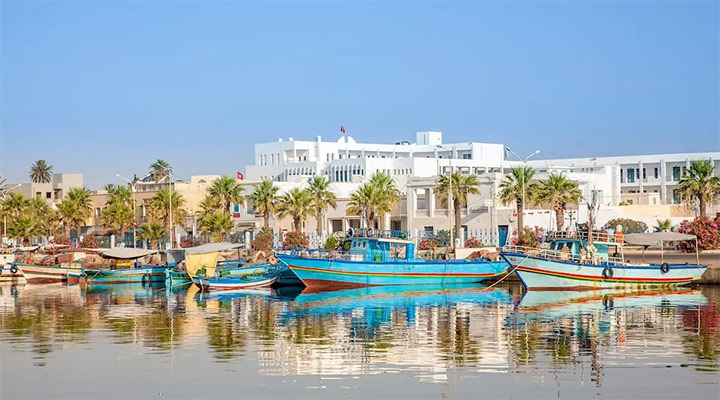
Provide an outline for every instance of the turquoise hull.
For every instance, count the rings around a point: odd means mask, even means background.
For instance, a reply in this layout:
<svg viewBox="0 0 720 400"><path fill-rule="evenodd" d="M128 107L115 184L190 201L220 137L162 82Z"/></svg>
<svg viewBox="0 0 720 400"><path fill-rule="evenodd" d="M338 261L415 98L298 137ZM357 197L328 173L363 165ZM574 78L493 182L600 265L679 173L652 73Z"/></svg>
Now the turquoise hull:
<svg viewBox="0 0 720 400"><path fill-rule="evenodd" d="M104 269L98 270L85 270L85 279L88 284L110 284L133 283L161 283L166 281L166 272L167 268L163 266L144 267L127 269L122 269L108 270Z"/></svg>
<svg viewBox="0 0 720 400"><path fill-rule="evenodd" d="M277 255L278 260L285 265L307 286L313 288L347 288L382 285L413 285L477 283L501 275L508 270L509 264L504 261L493 262L481 261L452 260L448 261L400 260L385 262L353 261L329 258L320 258L300 257L292 255Z"/></svg>
<svg viewBox="0 0 720 400"><path fill-rule="evenodd" d="M192 280L186 271L176 271L168 269L166 272L166 276L165 283L166 287L175 287L187 285L191 284Z"/></svg>

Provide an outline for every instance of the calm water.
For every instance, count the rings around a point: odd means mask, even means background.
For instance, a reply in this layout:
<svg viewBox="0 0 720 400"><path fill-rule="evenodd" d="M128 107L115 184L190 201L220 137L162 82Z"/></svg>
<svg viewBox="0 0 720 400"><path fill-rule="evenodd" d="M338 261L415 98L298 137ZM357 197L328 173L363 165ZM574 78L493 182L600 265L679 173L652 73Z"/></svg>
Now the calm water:
<svg viewBox="0 0 720 400"><path fill-rule="evenodd" d="M520 286L502 286L488 290L478 287L377 288L326 293L264 292L230 294L219 297L198 294L193 287L178 291L138 286L101 287L84 290L77 286L0 284L0 398L185 398L230 397L257 398L365 398L394 397L435 398L630 398L719 398L720 288L632 294L617 292L531 292L523 296Z"/></svg>

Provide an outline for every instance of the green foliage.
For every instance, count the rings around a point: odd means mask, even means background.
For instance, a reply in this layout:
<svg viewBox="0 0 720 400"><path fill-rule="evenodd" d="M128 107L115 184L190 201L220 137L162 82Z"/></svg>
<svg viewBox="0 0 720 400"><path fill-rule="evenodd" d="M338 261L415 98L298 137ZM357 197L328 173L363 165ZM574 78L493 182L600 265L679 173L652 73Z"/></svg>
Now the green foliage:
<svg viewBox="0 0 720 400"><path fill-rule="evenodd" d="M150 176L153 181L159 182L167 178L168 181L173 169L171 165L162 159L159 159L150 165Z"/></svg>
<svg viewBox="0 0 720 400"><path fill-rule="evenodd" d="M295 232L302 232L302 224L306 219L308 215L313 215L314 211L313 207L313 198L308 190L302 190L295 188L282 196L276 206L277 213L280 218L290 217L293 221L293 227Z"/></svg>
<svg viewBox="0 0 720 400"><path fill-rule="evenodd" d="M429 250L434 249L438 247L438 241L435 239L427 238L423 238L425 239L421 239L418 245L418 249L421 250Z"/></svg>
<svg viewBox="0 0 720 400"><path fill-rule="evenodd" d="M534 200L539 203L547 203L551 205L556 214L556 222L558 230L562 230L564 226L564 214L568 204L577 204L582 199L582 195L580 191L577 183L568 179L561 174L557 174L551 173L546 180L541 181L535 193Z"/></svg>
<svg viewBox="0 0 720 400"><path fill-rule="evenodd" d="M142 240L146 240L150 241L151 247L159 248L159 241L166 236L166 232L162 224L158 222L154 221L142 226L139 230L137 237Z"/></svg>
<svg viewBox="0 0 720 400"><path fill-rule="evenodd" d="M46 160L40 159L35 162L31 167L30 171L29 176L32 182L37 183L48 183L52 182L53 173L52 172L52 166L47 164Z"/></svg>
<svg viewBox="0 0 720 400"><path fill-rule="evenodd" d="M618 225L622 226L622 231L625 233L640 233L644 232L648 229L647 224L641 221L637 221L629 219L621 218L617 218L609 221L603 226L603 229L610 229L615 230L616 226Z"/></svg>
<svg viewBox="0 0 720 400"><path fill-rule="evenodd" d="M307 248L309 241L307 237L303 233L299 232L289 232L285 234L283 241L283 247L290 248Z"/></svg>
<svg viewBox="0 0 720 400"><path fill-rule="evenodd" d="M215 180L208 191L208 196L218 199L221 205L223 214L230 214L230 208L232 204L238 204L243 202L244 198L242 194L244 188L234 179L228 176L222 176Z"/></svg>
<svg viewBox="0 0 720 400"><path fill-rule="evenodd" d="M698 251L708 250L720 248L720 227L715 221L711 220L705 216L701 215L692 220L688 220L682 221L679 228L679 232L695 235L697 238L697 243ZM678 246L680 250L687 253L691 253L696 251L695 241L681 241Z"/></svg>
<svg viewBox="0 0 720 400"><path fill-rule="evenodd" d="M671 230L672 224L670 219L660 220L662 219L657 219L656 221L657 225L655 228L655 232L669 231Z"/></svg>
<svg viewBox="0 0 720 400"><path fill-rule="evenodd" d="M276 205L279 200L278 194L279 188L273 185L272 181L268 180L265 180L255 187L254 191L250 196L250 202L255 212L263 215L264 219L264 227L269 228L269 217L275 213L276 209Z"/></svg>
<svg viewBox="0 0 720 400"><path fill-rule="evenodd" d="M218 212L207 216L202 220L200 222L200 228L203 233L209 234L214 242L218 242L222 241L234 226L234 224L230 215Z"/></svg>
<svg viewBox="0 0 720 400"><path fill-rule="evenodd" d="M468 248L479 248L483 246L483 244L475 237L469 237L465 242L465 247Z"/></svg>
<svg viewBox="0 0 720 400"><path fill-rule="evenodd" d="M262 229L255 237L251 244L252 250L257 251L262 251L267 252L272 249L274 237L273 232L269 229Z"/></svg>
<svg viewBox="0 0 720 400"><path fill-rule="evenodd" d="M313 210L312 214L316 216L317 222L317 230L318 234L323 234L323 216L326 210L331 206L334 210L337 206L337 196L329 189L330 185L329 179L321 176L314 176L309 182L308 192L309 192L312 199L311 204Z"/></svg>
<svg viewBox="0 0 720 400"><path fill-rule="evenodd" d="M378 225L379 221L388 213L392 212L400 201L400 192L397 188L393 179L387 174L383 172L376 172L366 184L364 184L351 194L350 202L348 204L348 212L357 215L362 215L362 211L365 210L366 225Z"/></svg>
<svg viewBox="0 0 720 400"><path fill-rule="evenodd" d="M534 170L530 167L517 167L511 169L511 173L505 176L500 185L499 199L505 204L515 203L517 215L518 229L522 229L524 225L524 220L523 213L525 206L525 202L534 202L538 191L538 184L531 181L534 176Z"/></svg>
<svg viewBox="0 0 720 400"><path fill-rule="evenodd" d="M706 215L706 206L708 203L712 204L715 199L720 195L720 177L715 176L713 161L709 160L702 160L692 161L690 167L684 171L677 188L676 191L683 201L689 205L697 200L699 207L700 215Z"/></svg>
<svg viewBox="0 0 720 400"><path fill-rule="evenodd" d="M540 242L541 238L545 232L544 229L536 226L535 228L525 227L519 235L517 231L515 231L513 233L512 243L518 246L537 247Z"/></svg>
<svg viewBox="0 0 720 400"><path fill-rule="evenodd" d="M458 173L452 173L450 177L444 175L439 177L436 182L435 190L439 195L441 202L447 203L450 191L452 195L454 214L454 228L457 233L461 225L461 216L462 208L467 206L468 198L468 194L479 194L479 182L476 175L465 175Z"/></svg>

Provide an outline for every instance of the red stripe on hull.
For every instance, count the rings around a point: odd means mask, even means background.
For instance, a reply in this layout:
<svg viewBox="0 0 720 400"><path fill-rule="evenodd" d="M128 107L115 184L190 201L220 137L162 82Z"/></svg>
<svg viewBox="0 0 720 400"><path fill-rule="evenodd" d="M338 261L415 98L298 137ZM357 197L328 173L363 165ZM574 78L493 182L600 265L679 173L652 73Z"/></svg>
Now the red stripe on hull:
<svg viewBox="0 0 720 400"><path fill-rule="evenodd" d="M602 277L583 275L539 269L524 266L516 267L521 271L557 276L558 274L561 279L563 275L576 278L602 282L606 281L645 282L670 283L675 283L692 281L693 277L675 278L666 278L622 277L613 277L609 279L606 279Z"/></svg>
<svg viewBox="0 0 720 400"><path fill-rule="evenodd" d="M374 286L378 285L373 285L349 282L330 280L307 279L302 281L306 286L302 293L307 293L305 294L351 289Z"/></svg>

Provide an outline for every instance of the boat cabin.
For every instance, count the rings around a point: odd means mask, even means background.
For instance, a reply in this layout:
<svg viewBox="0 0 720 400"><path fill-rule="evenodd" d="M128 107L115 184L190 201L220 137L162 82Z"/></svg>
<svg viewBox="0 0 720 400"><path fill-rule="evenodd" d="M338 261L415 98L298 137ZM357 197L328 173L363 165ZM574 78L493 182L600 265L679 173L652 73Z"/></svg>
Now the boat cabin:
<svg viewBox="0 0 720 400"><path fill-rule="evenodd" d="M400 261L408 261L415 260L415 246L414 242L398 239L382 238L360 237L347 238L343 243L343 250L349 253L351 261L381 262Z"/></svg>
<svg viewBox="0 0 720 400"><path fill-rule="evenodd" d="M599 242L593 242L594 251L589 249L588 250L587 241L578 239L552 239L548 241L549 245L549 249L560 253L561 254L567 254L569 259L578 260L585 259L589 257L594 257L598 261L606 262L611 260L610 252L612 247L613 253L616 253L614 244Z"/></svg>

